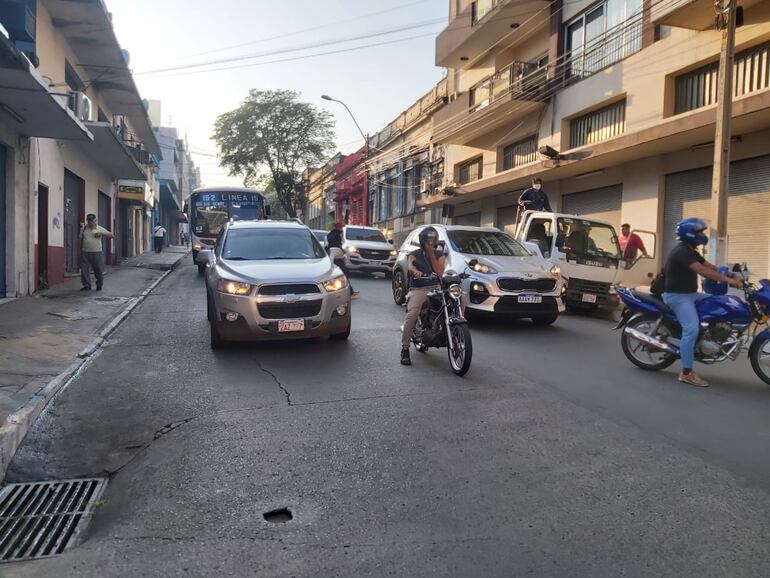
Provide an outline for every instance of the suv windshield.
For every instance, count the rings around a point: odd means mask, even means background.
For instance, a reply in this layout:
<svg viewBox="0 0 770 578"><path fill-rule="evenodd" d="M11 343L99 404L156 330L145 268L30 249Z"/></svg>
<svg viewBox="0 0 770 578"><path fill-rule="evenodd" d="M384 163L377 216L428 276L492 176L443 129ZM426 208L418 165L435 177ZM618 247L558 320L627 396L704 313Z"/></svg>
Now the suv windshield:
<svg viewBox="0 0 770 578"><path fill-rule="evenodd" d="M558 222L559 232L558 241L562 246L562 250L569 255L579 259L586 259L606 262L618 260L620 256L614 229L610 226L595 222L580 219L560 218Z"/></svg>
<svg viewBox="0 0 770 578"><path fill-rule="evenodd" d="M359 228L349 227L345 229L345 238L350 241L364 241L385 243L387 242L383 234L378 230Z"/></svg>
<svg viewBox="0 0 770 578"><path fill-rule="evenodd" d="M326 257L326 253L311 232L305 229L285 228L254 228L250 229L231 229L227 233L221 255L224 260L262 260L285 259L318 259Z"/></svg>
<svg viewBox="0 0 770 578"><path fill-rule="evenodd" d="M486 256L506 256L523 257L530 256L529 252L520 244L510 236L502 232L459 230L450 230L447 235L454 249L461 253Z"/></svg>

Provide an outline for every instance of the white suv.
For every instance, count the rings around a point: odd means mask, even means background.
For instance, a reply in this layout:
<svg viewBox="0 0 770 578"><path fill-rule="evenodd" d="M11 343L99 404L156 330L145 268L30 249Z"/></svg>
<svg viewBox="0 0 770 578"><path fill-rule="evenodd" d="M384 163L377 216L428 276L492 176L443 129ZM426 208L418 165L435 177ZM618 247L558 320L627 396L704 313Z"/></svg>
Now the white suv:
<svg viewBox="0 0 770 578"><path fill-rule="evenodd" d="M373 273L378 272L384 273L387 278L391 275L398 251L386 239L381 231L375 227L353 226L349 225L343 228L343 243L342 248L345 254L345 266L349 271Z"/></svg>

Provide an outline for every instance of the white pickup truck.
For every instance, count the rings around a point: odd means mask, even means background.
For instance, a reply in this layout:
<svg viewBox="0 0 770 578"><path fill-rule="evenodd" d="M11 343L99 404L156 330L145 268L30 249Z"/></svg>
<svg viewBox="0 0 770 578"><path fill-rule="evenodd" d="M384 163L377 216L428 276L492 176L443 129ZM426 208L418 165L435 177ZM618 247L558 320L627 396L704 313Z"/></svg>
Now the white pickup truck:
<svg viewBox="0 0 770 578"><path fill-rule="evenodd" d="M628 263L623 260L616 231L610 223L576 215L548 212L524 211L516 227L515 238L531 251L542 256L560 269L565 282L564 300L569 308L576 309L616 308L620 302L611 285L621 283L632 286L649 284L649 277L654 265L653 259L645 259L646 266L636 266L641 260L641 256ZM643 231L634 231L641 237L650 256L654 257L655 233Z"/></svg>

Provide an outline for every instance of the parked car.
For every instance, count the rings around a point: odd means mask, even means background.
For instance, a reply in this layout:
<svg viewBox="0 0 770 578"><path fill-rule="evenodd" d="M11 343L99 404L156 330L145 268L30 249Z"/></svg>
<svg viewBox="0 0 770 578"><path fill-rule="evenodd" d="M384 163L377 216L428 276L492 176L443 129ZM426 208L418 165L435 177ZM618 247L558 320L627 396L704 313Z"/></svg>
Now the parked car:
<svg viewBox="0 0 770 578"><path fill-rule="evenodd" d="M345 254L345 266L350 272L383 273L387 278L391 275L398 251L386 239L382 232L378 229L373 227L355 226L349 226L343 227L343 244L342 248Z"/></svg>
<svg viewBox="0 0 770 578"><path fill-rule="evenodd" d="M530 318L535 324L544 325L553 323L564 310L563 295L564 286L558 268L542 258L531 253L509 235L497 229L468 226L427 225L436 228L446 253L446 271L452 273L468 272L472 276L461 283L467 297L467 312L523 318ZM393 273L392 290L394 301L401 306L405 301L407 290L407 256L419 248L418 235L426 227L420 227L409 234L400 249Z"/></svg>
<svg viewBox="0 0 770 578"><path fill-rule="evenodd" d="M328 246L327 239L328 231L322 230L312 230L312 232L325 250Z"/></svg>
<svg viewBox="0 0 770 578"><path fill-rule="evenodd" d="M244 221L228 223L220 234L213 250L202 250L197 258L208 266L205 274L211 347L216 349L226 341L292 339L325 336L338 340L348 339L351 328L351 294L345 275L331 260L310 229L300 223L285 221Z"/></svg>

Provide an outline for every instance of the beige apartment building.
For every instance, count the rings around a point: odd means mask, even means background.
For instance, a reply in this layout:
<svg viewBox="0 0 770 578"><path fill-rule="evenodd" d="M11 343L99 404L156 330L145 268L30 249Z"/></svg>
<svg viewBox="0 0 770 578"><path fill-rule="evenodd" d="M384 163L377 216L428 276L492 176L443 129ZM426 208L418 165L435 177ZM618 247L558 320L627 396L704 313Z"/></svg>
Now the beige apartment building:
<svg viewBox="0 0 770 578"><path fill-rule="evenodd" d="M25 0L11 2L0 24L0 144L0 195L3 205L0 255L5 263L0 291L10 296L27 294L78 274L79 262L78 235L88 213L96 214L101 224L115 232L115 240L105 244L105 261L140 253L147 248L151 210L158 198L159 187L155 177L160 151L145 108L130 73L127 53L121 50L112 27L111 16L102 2L71 2L64 0Z"/></svg>
<svg viewBox="0 0 770 578"><path fill-rule="evenodd" d="M672 247L674 223L686 216L710 217L716 90L721 33L715 29L714 3L706 0L610 0L590 1L450 0L450 23L436 40L436 63L448 68L449 103L434 116L433 144L446 146L447 186L423 202L428 206L455 204L455 222L509 228L515 223L517 197L535 175L541 177L553 206L567 212L592 216L658 233L657 261ZM770 266L770 1L741 2L741 21L737 30L728 221L728 259L747 261L753 273L767 277Z"/></svg>
<svg viewBox="0 0 770 578"><path fill-rule="evenodd" d="M324 230L330 230L334 223L336 207L335 200L336 168L343 158L338 152L321 167L317 168L309 168L304 171L302 176L306 194L306 201L304 213L304 221L311 229Z"/></svg>

